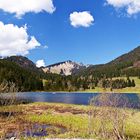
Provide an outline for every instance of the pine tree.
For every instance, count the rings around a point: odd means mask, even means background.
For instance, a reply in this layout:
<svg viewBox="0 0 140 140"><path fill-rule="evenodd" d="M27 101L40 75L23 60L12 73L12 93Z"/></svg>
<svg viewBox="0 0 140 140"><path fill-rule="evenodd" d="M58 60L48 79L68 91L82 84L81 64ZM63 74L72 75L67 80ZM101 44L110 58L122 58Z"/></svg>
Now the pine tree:
<svg viewBox="0 0 140 140"><path fill-rule="evenodd" d="M131 86L134 87L136 86L134 79L132 79Z"/></svg>

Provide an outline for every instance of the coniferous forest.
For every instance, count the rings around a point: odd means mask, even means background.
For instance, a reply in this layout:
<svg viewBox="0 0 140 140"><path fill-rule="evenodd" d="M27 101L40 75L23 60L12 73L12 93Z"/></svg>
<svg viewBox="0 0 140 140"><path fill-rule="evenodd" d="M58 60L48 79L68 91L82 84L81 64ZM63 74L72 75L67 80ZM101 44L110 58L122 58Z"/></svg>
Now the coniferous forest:
<svg viewBox="0 0 140 140"><path fill-rule="evenodd" d="M40 76L38 75L40 74L35 73L26 69L24 69L17 65L16 63L7 61L8 60L0 60L0 82L6 81L15 83L19 90L20 91L30 91L39 90L43 90L42 80Z"/></svg>
<svg viewBox="0 0 140 140"><path fill-rule="evenodd" d="M18 87L19 91L48 91L83 91L87 89L93 89L96 87L100 87L106 89L106 88L115 89L120 89L128 87L135 87L135 83L134 79L131 79L128 77L133 76L140 77L140 72L139 68L127 68L132 66L132 64L130 63L113 64L109 65L109 64L106 65L92 66L86 69L83 69L77 73L69 76L59 75L60 74L45 73L42 71L34 71L30 69L21 67L17 63L6 60L1 59L0 62L0 82L6 81L16 83L17 88ZM116 77L125 77L125 79L120 79Z"/></svg>

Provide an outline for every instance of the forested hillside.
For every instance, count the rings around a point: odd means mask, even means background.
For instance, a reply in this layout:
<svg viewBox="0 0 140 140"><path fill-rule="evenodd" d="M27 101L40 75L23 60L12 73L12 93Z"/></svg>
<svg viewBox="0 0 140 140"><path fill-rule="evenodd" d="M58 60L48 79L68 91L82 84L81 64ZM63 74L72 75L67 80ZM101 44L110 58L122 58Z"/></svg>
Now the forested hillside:
<svg viewBox="0 0 140 140"><path fill-rule="evenodd" d="M42 84L42 80L40 78L38 74L37 76L37 74L33 72L23 68L16 64L16 63L5 60L0 60L0 82L3 82L4 80L10 82L8 81L13 82L14 82L19 90L20 91L27 91L42 90L43 88Z"/></svg>
<svg viewBox="0 0 140 140"><path fill-rule="evenodd" d="M4 58L4 60L5 60L16 63L18 65L23 68L34 72L39 74L43 74L43 70L41 68L37 68L35 64L30 60L26 57L22 56L12 56L10 57Z"/></svg>
<svg viewBox="0 0 140 140"><path fill-rule="evenodd" d="M91 66L84 70L80 73L78 74L81 75L87 76L91 75L95 77L101 78L106 77L110 78L114 77L127 76L138 76L139 78L140 74L140 47L137 47L137 48L131 51L130 52L123 55L110 62L106 64L100 65Z"/></svg>
<svg viewBox="0 0 140 140"><path fill-rule="evenodd" d="M116 64L125 63L123 62L127 63L125 62L132 64L138 61L140 61L140 46L138 46L138 47L131 51L123 55L108 63L109 64Z"/></svg>

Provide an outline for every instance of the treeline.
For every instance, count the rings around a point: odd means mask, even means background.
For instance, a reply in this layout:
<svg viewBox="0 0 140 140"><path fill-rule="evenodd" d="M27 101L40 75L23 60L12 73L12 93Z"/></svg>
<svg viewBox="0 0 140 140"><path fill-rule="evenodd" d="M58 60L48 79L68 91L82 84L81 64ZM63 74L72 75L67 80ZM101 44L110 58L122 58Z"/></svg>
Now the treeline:
<svg viewBox="0 0 140 140"><path fill-rule="evenodd" d="M127 80L123 79L114 79L116 80L108 79L103 79L99 82L99 86L105 89L108 88L112 89L110 90L116 89L120 89L128 87L135 87L136 85L134 79L130 80L129 76L128 78L127 76Z"/></svg>
<svg viewBox="0 0 140 140"><path fill-rule="evenodd" d="M128 87L135 87L135 82L132 78L132 81L129 77L122 79L121 77L120 79L106 78L107 77L101 78L93 77L93 75L87 76L63 76L55 74L46 74L47 80L44 80L44 90L49 91L82 91L88 89L94 89L96 87L100 87L105 89L106 88L110 88L111 90L116 89L120 89Z"/></svg>
<svg viewBox="0 0 140 140"><path fill-rule="evenodd" d="M46 79L48 80L44 80L44 90L49 91L72 91L83 90L88 89L88 85L87 81L83 79L76 76L63 76L55 74L46 74Z"/></svg>
<svg viewBox="0 0 140 140"><path fill-rule="evenodd" d="M25 69L23 68L22 68L16 64L15 63L4 60L0 60L0 83L1 83L6 80L6 81L15 83L18 88L19 91L30 91L43 90L43 86L42 81L40 78L40 76L33 72Z"/></svg>

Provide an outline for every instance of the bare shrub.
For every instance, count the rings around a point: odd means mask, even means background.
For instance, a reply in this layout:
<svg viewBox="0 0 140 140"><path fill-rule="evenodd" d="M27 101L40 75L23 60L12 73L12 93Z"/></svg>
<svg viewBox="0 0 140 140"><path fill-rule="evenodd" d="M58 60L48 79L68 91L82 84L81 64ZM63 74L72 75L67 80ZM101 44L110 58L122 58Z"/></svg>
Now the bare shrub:
<svg viewBox="0 0 140 140"><path fill-rule="evenodd" d="M18 92L18 89L15 84L16 83L4 81L0 84L0 106L4 106L9 105L15 104L14 103L16 100L15 93ZM7 93L11 93L9 95L9 97Z"/></svg>
<svg viewBox="0 0 140 140"><path fill-rule="evenodd" d="M0 107L9 106L15 104L16 100L16 96L15 95L18 90L18 89L15 84L16 83L4 81L0 84ZM2 109L1 113L0 111L0 116L8 117L6 118L9 119L9 118L13 113L13 111L11 109L7 108L4 110Z"/></svg>
<svg viewBox="0 0 140 140"><path fill-rule="evenodd" d="M99 136L103 139L118 140L128 140L128 138L125 133L126 124L126 120L128 117L127 111L127 107L130 107L129 102L126 96L122 96L117 94L101 94L91 100L90 104L92 108L92 109L90 112L90 132L91 132L95 135Z"/></svg>
<svg viewBox="0 0 140 140"><path fill-rule="evenodd" d="M16 106L16 110L13 106L12 108L11 105L14 105L16 101L16 97L15 95L18 90L18 89L15 84L16 83L4 81L0 84L0 119L5 122L5 121L7 122L11 121L11 115L12 117L14 113L15 115L15 111L17 113L18 108ZM0 139L5 140L7 133L7 126L0 126L4 129L2 130L3 132L1 136L0 134ZM0 122L0 125L4 125L3 122Z"/></svg>

